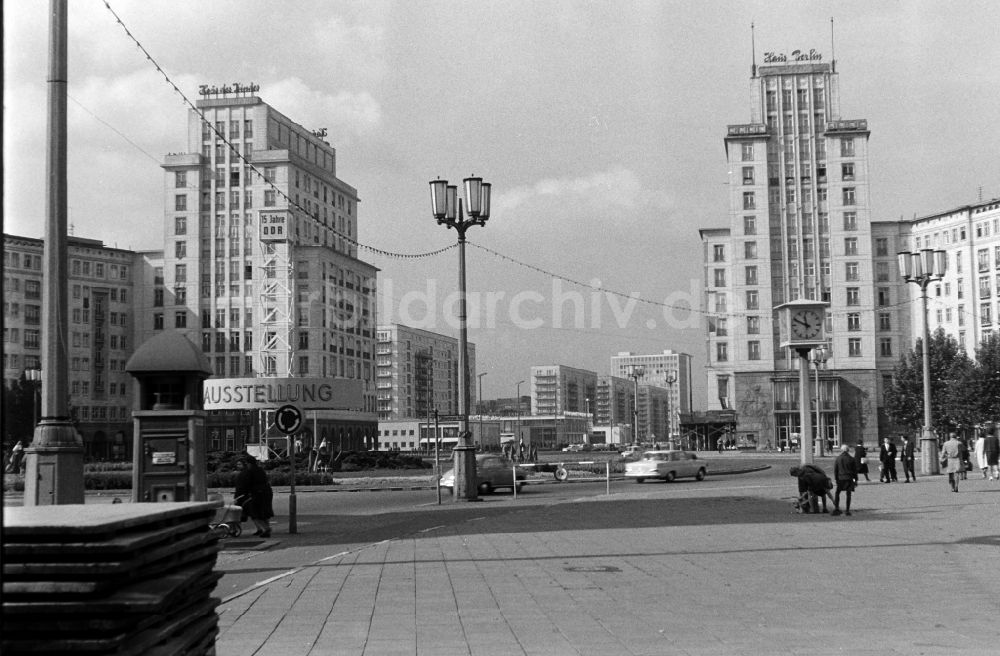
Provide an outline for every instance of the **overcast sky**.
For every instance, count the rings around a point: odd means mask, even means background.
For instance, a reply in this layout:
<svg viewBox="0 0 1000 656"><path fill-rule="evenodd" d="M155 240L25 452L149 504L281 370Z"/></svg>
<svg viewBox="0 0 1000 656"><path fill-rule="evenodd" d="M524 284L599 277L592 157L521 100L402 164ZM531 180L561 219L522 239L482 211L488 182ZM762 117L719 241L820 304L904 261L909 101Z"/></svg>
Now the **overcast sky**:
<svg viewBox="0 0 1000 656"><path fill-rule="evenodd" d="M727 125L749 121L750 25L756 23L757 62L765 51L817 50L830 61L832 16L843 118L869 120L872 216L882 221L928 214L999 195L1000 11L993 2L764 0L758 2L666 1L339 2L299 1L109 0L111 7L188 98L196 100L198 84L258 83L263 100L311 130L325 127L338 155L338 177L360 190L359 233L362 244L397 253L430 252L455 242L455 232L436 225L430 214L428 181L438 176L455 181L474 173L493 183L494 203L489 226L470 230L468 239L518 262L469 246L468 289L480 305L469 310L485 397L511 396L534 364L564 364L608 373L610 357L620 351L659 352L668 348L695 356L696 405L701 405L705 345L698 319L659 304L682 306L697 298L701 260L698 228L728 226L727 171L723 143ZM69 205L74 234L141 251L162 248L164 176L159 166L165 153L186 151L186 106L115 21L102 0L70 1L69 96ZM4 1L4 233L41 238L44 219L47 0ZM361 250L359 256L380 268L380 317L457 335L447 297L457 286L457 250L418 260L400 260ZM639 296L639 303L597 291L597 286ZM588 289L552 278L545 271L591 285Z"/></svg>

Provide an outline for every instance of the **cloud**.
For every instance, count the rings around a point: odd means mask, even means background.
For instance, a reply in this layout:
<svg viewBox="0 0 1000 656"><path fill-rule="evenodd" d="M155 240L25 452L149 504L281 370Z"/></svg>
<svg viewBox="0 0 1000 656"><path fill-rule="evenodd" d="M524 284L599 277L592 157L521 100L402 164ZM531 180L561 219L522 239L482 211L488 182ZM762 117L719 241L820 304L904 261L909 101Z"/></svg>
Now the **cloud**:
<svg viewBox="0 0 1000 656"><path fill-rule="evenodd" d="M621 166L616 166L604 171L595 172L585 176L573 178L546 178L528 186L517 187L497 195L493 202L498 211L512 212L540 203L546 204L555 201L564 206L579 208L582 204L591 211L610 211L635 210L645 208L665 212L675 207L672 198L663 191L647 189L634 171Z"/></svg>
<svg viewBox="0 0 1000 656"><path fill-rule="evenodd" d="M382 115L380 103L366 91L358 92L342 91L332 95L309 87L298 77L262 83L260 94L263 100L282 113L310 129L328 128L335 140L339 140L338 132L361 136L369 134L380 126Z"/></svg>

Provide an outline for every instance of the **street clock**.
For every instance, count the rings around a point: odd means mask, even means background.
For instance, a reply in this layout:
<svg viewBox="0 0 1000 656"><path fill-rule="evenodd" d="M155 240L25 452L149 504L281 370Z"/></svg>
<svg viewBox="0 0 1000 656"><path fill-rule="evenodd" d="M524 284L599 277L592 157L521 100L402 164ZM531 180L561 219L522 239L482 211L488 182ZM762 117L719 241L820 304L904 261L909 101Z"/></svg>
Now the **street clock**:
<svg viewBox="0 0 1000 656"><path fill-rule="evenodd" d="M814 348L827 343L825 328L828 303L804 299L800 299L783 304L775 308L779 314L780 338L780 346L793 348L797 350Z"/></svg>

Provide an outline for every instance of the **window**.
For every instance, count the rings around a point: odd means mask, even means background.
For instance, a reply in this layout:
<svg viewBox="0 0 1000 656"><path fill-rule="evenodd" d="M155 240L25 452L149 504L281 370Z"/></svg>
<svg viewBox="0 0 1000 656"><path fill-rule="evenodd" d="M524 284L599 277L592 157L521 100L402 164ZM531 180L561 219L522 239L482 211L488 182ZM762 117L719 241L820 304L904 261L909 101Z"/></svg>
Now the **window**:
<svg viewBox="0 0 1000 656"><path fill-rule="evenodd" d="M752 215L743 217L744 227L744 235L756 235L756 217ZM998 256L998 262L1000 262L1000 256Z"/></svg>
<svg viewBox="0 0 1000 656"><path fill-rule="evenodd" d="M187 300L186 297L186 287L182 286L178 286L180 287L175 287L174 292L175 298L174 305L185 305Z"/></svg>
<svg viewBox="0 0 1000 656"><path fill-rule="evenodd" d="M887 337L879 338L879 351L881 357L892 357L893 354L892 349L892 338Z"/></svg>
<svg viewBox="0 0 1000 656"><path fill-rule="evenodd" d="M847 181L853 181L855 176L855 168L853 163L844 163L841 165L842 171L842 180Z"/></svg>
<svg viewBox="0 0 1000 656"><path fill-rule="evenodd" d="M847 281L859 281L859 264L856 262L847 262L845 265L845 273Z"/></svg>
<svg viewBox="0 0 1000 656"><path fill-rule="evenodd" d="M186 265L182 264L176 264L175 267L175 282L180 283L187 281L186 272Z"/></svg>
<svg viewBox="0 0 1000 656"><path fill-rule="evenodd" d="M716 345L716 362L728 362L728 348L726 342L718 342Z"/></svg>
<svg viewBox="0 0 1000 656"><path fill-rule="evenodd" d="M856 212L844 212L844 231L855 231L858 229L857 222L857 216Z"/></svg>
<svg viewBox="0 0 1000 656"><path fill-rule="evenodd" d="M175 188L186 188L187 185L186 180L186 171L175 171Z"/></svg>
<svg viewBox="0 0 1000 656"><path fill-rule="evenodd" d="M984 249L977 250L977 267L979 272L983 272L989 270L989 258L988 249Z"/></svg>
<svg viewBox="0 0 1000 656"><path fill-rule="evenodd" d="M750 285L758 285L757 266L746 266L745 269L745 284Z"/></svg>
<svg viewBox="0 0 1000 656"><path fill-rule="evenodd" d="M274 207L276 204L276 194L275 190L271 189L266 189L264 192L264 207Z"/></svg>
<svg viewBox="0 0 1000 656"><path fill-rule="evenodd" d="M154 313L153 318L153 330L162 330L164 327L164 317L163 313Z"/></svg>
<svg viewBox="0 0 1000 656"><path fill-rule="evenodd" d="M848 338L848 357L862 357L861 342L862 342L861 338Z"/></svg>
<svg viewBox="0 0 1000 656"><path fill-rule="evenodd" d="M175 211L187 211L187 198L186 194L177 194L175 197Z"/></svg>
<svg viewBox="0 0 1000 656"><path fill-rule="evenodd" d="M725 269L714 269L714 287L726 287L726 282Z"/></svg>
<svg viewBox="0 0 1000 656"><path fill-rule="evenodd" d="M746 309L751 310L755 310L759 309L759 295L758 291L754 290L748 290L746 293Z"/></svg>
<svg viewBox="0 0 1000 656"><path fill-rule="evenodd" d="M849 256L853 256L858 254L858 241L856 237L847 237L844 241L845 255Z"/></svg>
<svg viewBox="0 0 1000 656"><path fill-rule="evenodd" d="M755 241L749 241L744 243L744 255L745 259L757 259L757 245Z"/></svg>
<svg viewBox="0 0 1000 656"><path fill-rule="evenodd" d="M856 205L856 189L852 187L847 187L842 190L842 204L846 206L851 206Z"/></svg>
<svg viewBox="0 0 1000 656"><path fill-rule="evenodd" d="M244 138L253 138L253 121L247 118L244 122L243 130L244 134Z"/></svg>
<svg viewBox="0 0 1000 656"><path fill-rule="evenodd" d="M29 280L24 281L24 292L25 298L32 299L41 299L41 285L39 280Z"/></svg>
<svg viewBox="0 0 1000 656"><path fill-rule="evenodd" d="M991 294L990 280L989 276L981 276L979 279L979 298L989 298Z"/></svg>
<svg viewBox="0 0 1000 656"><path fill-rule="evenodd" d="M958 305L956 309L958 326L963 327L965 324L965 312L964 305Z"/></svg>
<svg viewBox="0 0 1000 656"><path fill-rule="evenodd" d="M175 328L187 328L187 311L177 311L174 316L175 320Z"/></svg>
<svg viewBox="0 0 1000 656"><path fill-rule="evenodd" d="M992 323L991 307L991 303L982 303L980 307L981 325L986 326ZM26 339L27 337L27 330L26 332Z"/></svg>
<svg viewBox="0 0 1000 656"><path fill-rule="evenodd" d="M182 259L186 257L186 241L176 241L175 244L175 259Z"/></svg>
<svg viewBox="0 0 1000 656"><path fill-rule="evenodd" d="M860 305L860 292L859 288L855 287L848 287L846 290L846 305L851 306L856 306Z"/></svg>
<svg viewBox="0 0 1000 656"><path fill-rule="evenodd" d="M861 317L860 313L853 312L847 314L847 331L857 332L861 330Z"/></svg>
<svg viewBox="0 0 1000 656"><path fill-rule="evenodd" d="M180 216L175 218L175 235L185 235L187 232L187 224L186 217Z"/></svg>
<svg viewBox="0 0 1000 656"><path fill-rule="evenodd" d="M743 192L743 210L751 210L756 209L755 202L755 195L753 191L749 192Z"/></svg>
<svg viewBox="0 0 1000 656"><path fill-rule="evenodd" d="M855 157L855 151L854 142L853 138L841 138L840 142L841 148L841 157Z"/></svg>
<svg viewBox="0 0 1000 656"><path fill-rule="evenodd" d="M716 320L715 331L716 335L720 337L728 335L728 322L726 318L719 318Z"/></svg>
<svg viewBox="0 0 1000 656"><path fill-rule="evenodd" d="M760 334L760 318L756 316L750 316L746 318L747 322L747 334Z"/></svg>
<svg viewBox="0 0 1000 656"><path fill-rule="evenodd" d="M725 314L727 311L727 298L726 294L715 294L715 312L719 314Z"/></svg>
<svg viewBox="0 0 1000 656"><path fill-rule="evenodd" d="M875 251L876 256L888 256L888 238L875 238Z"/></svg>
<svg viewBox="0 0 1000 656"><path fill-rule="evenodd" d="M743 185L754 185L754 167L750 166L746 166L742 168L742 179Z"/></svg>
<svg viewBox="0 0 1000 656"><path fill-rule="evenodd" d="M713 245L713 261L718 262L725 262L724 245Z"/></svg>
<svg viewBox="0 0 1000 656"><path fill-rule="evenodd" d="M964 287L963 280L964 279L960 278L956 280L956 294L958 299L962 299L964 296Z"/></svg>
<svg viewBox="0 0 1000 656"><path fill-rule="evenodd" d="M754 161L754 147L753 143L743 143L741 146L742 157L742 161Z"/></svg>
<svg viewBox="0 0 1000 656"><path fill-rule="evenodd" d="M877 287L877 305L882 307L887 306L891 304L891 299L890 288L886 287Z"/></svg>
<svg viewBox="0 0 1000 656"><path fill-rule="evenodd" d="M876 281L881 282L886 282L890 280L890 271L888 262L876 262Z"/></svg>

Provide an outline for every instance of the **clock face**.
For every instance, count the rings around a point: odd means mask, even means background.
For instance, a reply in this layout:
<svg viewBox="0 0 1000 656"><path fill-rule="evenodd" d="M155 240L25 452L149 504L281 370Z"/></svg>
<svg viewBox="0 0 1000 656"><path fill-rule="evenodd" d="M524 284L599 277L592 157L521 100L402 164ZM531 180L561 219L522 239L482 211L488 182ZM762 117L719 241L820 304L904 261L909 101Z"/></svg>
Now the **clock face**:
<svg viewBox="0 0 1000 656"><path fill-rule="evenodd" d="M810 309L793 311L791 318L791 324L790 329L792 338L799 340L809 340L818 338L821 334L823 326L823 317L821 313L815 310Z"/></svg>

